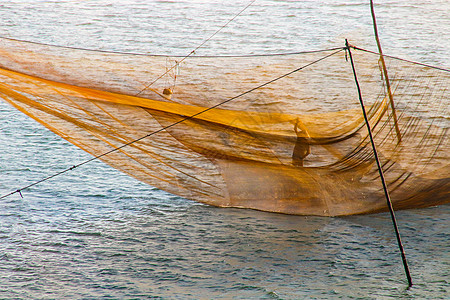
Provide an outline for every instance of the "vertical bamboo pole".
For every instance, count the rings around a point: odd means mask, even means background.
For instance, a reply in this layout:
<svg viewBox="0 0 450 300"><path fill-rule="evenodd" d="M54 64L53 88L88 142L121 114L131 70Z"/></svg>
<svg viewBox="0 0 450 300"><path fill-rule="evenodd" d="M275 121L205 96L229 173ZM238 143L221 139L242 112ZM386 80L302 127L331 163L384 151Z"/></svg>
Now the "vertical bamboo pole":
<svg viewBox="0 0 450 300"><path fill-rule="evenodd" d="M355 81L357 87L359 98L360 103L365 121L368 131L374 155L377 165L380 177L383 187L387 203L390 213L397 240L403 263L405 272L408 282L408 287L412 287L412 281L407 262L406 257L401 240L400 234L398 228L394 211L392 204L387 186L385 180L383 171L381 166L376 148L373 137L370 125L364 105L361 91L359 83L357 77L356 70L354 64L350 47L346 39L346 48L348 51L351 63Z"/></svg>
<svg viewBox="0 0 450 300"><path fill-rule="evenodd" d="M398 125L398 121L397 117L392 93L388 74L384 58L382 51L381 45L378 34L377 24L375 16L373 1L374 0L370 0L370 4L372 19L373 21L374 33L378 49L380 55L380 59L382 66L387 91L390 103L391 109L392 107L392 112L398 143L400 143L402 139L401 133Z"/></svg>

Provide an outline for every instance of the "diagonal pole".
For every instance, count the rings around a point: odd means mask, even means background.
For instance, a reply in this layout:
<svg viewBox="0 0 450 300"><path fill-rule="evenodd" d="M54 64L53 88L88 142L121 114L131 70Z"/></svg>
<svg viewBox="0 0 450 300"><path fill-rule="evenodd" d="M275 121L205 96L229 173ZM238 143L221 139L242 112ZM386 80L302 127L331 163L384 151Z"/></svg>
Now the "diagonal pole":
<svg viewBox="0 0 450 300"><path fill-rule="evenodd" d="M354 64L352 56L350 47L346 39L346 48L348 51L351 63L355 81L357 88L360 102L363 114L368 131L374 155L377 165L380 177L383 187L387 203L390 213L396 236L404 267L406 275L408 282L408 287L412 287L412 281L407 262L401 239L396 220L394 211L387 186L385 180L383 171L381 166L376 148L374 141L369 121L367 116L362 97L360 86L358 81Z"/></svg>
<svg viewBox="0 0 450 300"><path fill-rule="evenodd" d="M398 141L400 143L402 139L401 133L398 125L398 121L394 103L393 96L391 89L389 78L384 58L382 51L381 45L378 34L377 24L376 20L375 15L373 0L370 0L370 4L372 19L373 21L374 33L378 49L380 56L380 61L382 66L385 82L388 95L390 103L392 110L393 119Z"/></svg>

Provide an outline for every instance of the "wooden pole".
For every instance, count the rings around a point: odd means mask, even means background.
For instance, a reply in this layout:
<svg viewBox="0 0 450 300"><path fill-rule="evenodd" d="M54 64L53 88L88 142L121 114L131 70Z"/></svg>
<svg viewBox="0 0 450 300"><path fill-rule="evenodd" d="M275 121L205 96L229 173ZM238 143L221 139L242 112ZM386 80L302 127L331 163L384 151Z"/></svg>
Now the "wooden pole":
<svg viewBox="0 0 450 300"><path fill-rule="evenodd" d="M376 19L374 9L373 0L370 0L371 13L373 22L374 32L375 37L378 49L380 55L380 59L383 71L386 87L390 103L390 105L392 109L393 119L397 137L399 143L401 142L402 138L398 124L398 120L397 117L392 93L388 74L384 58L382 51L381 44L379 39Z"/></svg>
<svg viewBox="0 0 450 300"><path fill-rule="evenodd" d="M398 228L394 211L388 190L385 180L383 171L381 166L376 148L373 137L370 125L364 105L361 91L360 86L358 81L354 64L352 56L350 47L346 39L346 48L348 51L351 63L355 81L357 87L359 98L360 103L365 121L368 131L374 155L377 165L380 177L383 187L387 203L389 209L395 232L403 263L408 282L408 287L412 287L412 281L407 262L406 257L401 240Z"/></svg>

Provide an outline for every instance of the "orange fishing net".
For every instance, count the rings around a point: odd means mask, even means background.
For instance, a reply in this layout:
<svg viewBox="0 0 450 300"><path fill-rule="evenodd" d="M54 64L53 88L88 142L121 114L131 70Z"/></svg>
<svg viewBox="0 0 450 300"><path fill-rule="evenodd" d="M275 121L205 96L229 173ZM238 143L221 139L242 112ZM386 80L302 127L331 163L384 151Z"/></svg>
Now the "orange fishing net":
<svg viewBox="0 0 450 300"><path fill-rule="evenodd" d="M125 144L131 144L100 158L106 163L148 184L192 200L223 207L242 207L282 213L334 216L385 211L387 206L361 110L350 64L346 62L344 50L335 54L331 51L283 55L235 57L190 57L182 61L177 57L108 53L56 47L0 38L0 96L16 108L95 157ZM448 91L450 78L449 73L395 59L386 58L390 75L401 138L399 143L376 54L354 51L356 66L374 135L395 210L449 203L450 172L448 139L449 119ZM282 76L298 68L290 76ZM263 84L281 76L280 80Z"/></svg>

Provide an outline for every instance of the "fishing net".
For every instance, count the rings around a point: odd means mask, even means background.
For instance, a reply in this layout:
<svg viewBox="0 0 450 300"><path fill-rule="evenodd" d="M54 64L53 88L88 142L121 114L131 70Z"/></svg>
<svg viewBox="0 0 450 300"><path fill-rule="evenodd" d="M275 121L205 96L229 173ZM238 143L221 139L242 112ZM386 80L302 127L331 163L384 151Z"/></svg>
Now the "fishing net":
<svg viewBox="0 0 450 300"><path fill-rule="evenodd" d="M279 55L222 57L176 57L112 53L51 46L8 39L0 39L0 96L16 108L60 136L108 164L146 183L182 197L221 207L240 207L292 214L337 216L385 211L387 206L361 110L351 66L343 49ZM449 202L450 173L448 136L449 110L448 92L450 77L448 72L392 58L385 57L396 110L391 107L377 54L353 50L360 85L387 183L395 209L431 206Z"/></svg>

